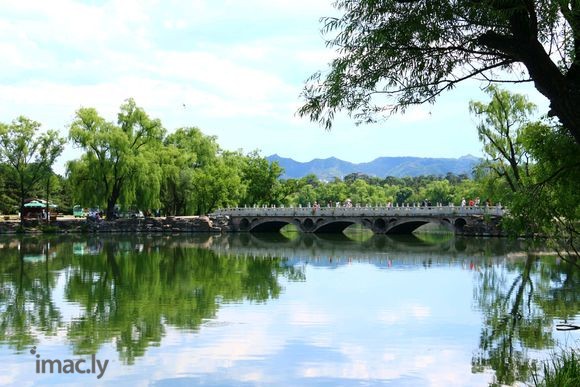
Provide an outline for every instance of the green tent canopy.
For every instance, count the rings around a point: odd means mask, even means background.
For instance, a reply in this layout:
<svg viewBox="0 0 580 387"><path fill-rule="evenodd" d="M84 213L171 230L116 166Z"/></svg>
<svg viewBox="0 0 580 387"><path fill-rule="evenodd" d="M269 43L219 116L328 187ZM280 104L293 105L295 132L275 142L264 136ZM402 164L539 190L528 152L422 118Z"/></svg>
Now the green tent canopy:
<svg viewBox="0 0 580 387"><path fill-rule="evenodd" d="M39 208L46 207L46 204L37 201L34 201L24 204L24 207L31 208Z"/></svg>

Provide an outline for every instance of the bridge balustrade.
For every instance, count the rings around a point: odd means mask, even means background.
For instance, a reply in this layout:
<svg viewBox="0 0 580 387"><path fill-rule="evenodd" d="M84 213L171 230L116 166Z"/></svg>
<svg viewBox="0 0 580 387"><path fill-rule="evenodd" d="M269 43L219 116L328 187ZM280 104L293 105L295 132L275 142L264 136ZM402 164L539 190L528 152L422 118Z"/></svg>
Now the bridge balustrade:
<svg viewBox="0 0 580 387"><path fill-rule="evenodd" d="M219 216L250 217L314 217L318 216L327 217L358 217L369 216L373 217L384 216L432 216L436 217L445 216L473 216L484 215L503 216L506 210L499 206L468 206L464 207L446 206L431 206L429 207L322 207L318 208L310 207L270 207L248 208L233 208L219 209L210 215Z"/></svg>

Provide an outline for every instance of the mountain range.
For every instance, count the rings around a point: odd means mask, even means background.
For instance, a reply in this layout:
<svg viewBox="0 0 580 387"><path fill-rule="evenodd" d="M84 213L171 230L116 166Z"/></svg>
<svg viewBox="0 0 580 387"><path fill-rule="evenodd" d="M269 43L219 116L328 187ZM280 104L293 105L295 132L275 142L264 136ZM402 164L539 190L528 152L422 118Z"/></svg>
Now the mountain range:
<svg viewBox="0 0 580 387"><path fill-rule="evenodd" d="M458 175L463 174L471 175L473 168L481 159L471 155L467 155L457 158L433 158L411 157L380 157L372 161L363 163L353 163L333 157L322 159L314 159L308 162L301 162L275 154L265 157L271 162L276 161L284 170L284 174L280 177L283 179L303 177L312 173L322 180L331 180L336 177L343 178L350 173L361 173L382 178L389 176L400 177L426 175L445 175L450 172Z"/></svg>

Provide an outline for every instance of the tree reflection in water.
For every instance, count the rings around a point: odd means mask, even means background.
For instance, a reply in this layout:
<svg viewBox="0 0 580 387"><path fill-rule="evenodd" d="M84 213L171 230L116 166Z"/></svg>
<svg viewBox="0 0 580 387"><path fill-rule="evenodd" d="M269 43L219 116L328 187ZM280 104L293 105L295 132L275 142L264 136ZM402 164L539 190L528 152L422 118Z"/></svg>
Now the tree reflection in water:
<svg viewBox="0 0 580 387"><path fill-rule="evenodd" d="M66 324L51 298L59 271L65 269L65 300L81 306L81 314L71 322L66 322L67 334L76 354L93 354L106 342L114 341L122 361L131 365L138 356L143 356L148 346L158 344L163 336L167 325L196 331L204 321L215 317L220 303L249 301L262 302L278 297L281 291L279 276L297 279L304 276L296 268L285 265L282 259L246 259L234 257L218 257L211 251L186 243L175 243L169 239L93 239L77 243L76 250L84 255L74 255L75 243L65 242L54 258L41 261L26 261L22 252L33 248L39 241L19 240L20 249L8 249L0 261L2 271L0 301L3 306L0 310L1 340L21 351L37 342L36 331L49 335Z"/></svg>
<svg viewBox="0 0 580 387"><path fill-rule="evenodd" d="M572 265L553 256L540 258L529 256L508 260L505 265L490 265L482 268L474 294L474 300L483 313L483 325L480 338L480 348L472 360L473 372L482 372L489 368L495 370L495 379L493 385L510 385L518 381L523 382L529 381L533 370L537 365L535 361L531 361L528 355L529 350L551 349L554 345L554 319L566 322L578 315L580 308L580 277L577 269Z"/></svg>
<svg viewBox="0 0 580 387"><path fill-rule="evenodd" d="M52 291L56 285L57 275L54 271L54 257L57 251L49 239L26 238L22 241L11 241L2 244L0 267L0 342L7 343L21 352L36 343L37 330L46 335L56 335L57 329L62 326L61 315L52 298Z"/></svg>
<svg viewBox="0 0 580 387"><path fill-rule="evenodd" d="M564 322L577 318L580 310L580 276L576 268L551 256L505 258L509 250L523 251L525 246L505 246L511 242L499 239L485 240L446 239L432 242L382 236L356 241L340 236L319 237L311 235L288 238L244 234L223 236L151 237L142 236L102 237L75 236L71 237L8 239L0 239L0 342L22 352L37 343L42 337L65 333L76 354L94 354L106 343L114 343L123 362L131 364L151 346L159 345L169 327L197 331L207 320L215 318L221 304L247 301L261 303L278 297L282 293L281 276L293 281L305 281L304 265L347 265L353 260L360 260L382 268L391 267L391 259L386 257L385 252L396 258L399 268L422 268L428 270L439 265L463 265L473 258L476 263L487 262L479 268L474 286L474 301L483 318L479 347L472 359L472 372L494 371L496 385L529 380L533 365L528 352L554 347L554 319ZM64 290L64 301L80 310L73 319L65 319L59 301L53 299L57 287Z"/></svg>

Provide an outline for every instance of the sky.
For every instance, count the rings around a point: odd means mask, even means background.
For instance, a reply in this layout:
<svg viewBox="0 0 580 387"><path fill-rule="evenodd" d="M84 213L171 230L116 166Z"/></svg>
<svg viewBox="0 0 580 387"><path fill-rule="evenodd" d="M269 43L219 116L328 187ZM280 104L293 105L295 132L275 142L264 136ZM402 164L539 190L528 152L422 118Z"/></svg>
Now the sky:
<svg viewBox="0 0 580 387"><path fill-rule="evenodd" d="M128 98L132 98L153 118L159 118L168 132L184 127L198 126L206 135L216 135L221 147L228 150L260 151L263 156L274 154L303 161L334 156L352 162L366 162L382 156L457 157L469 154L482 156L475 126L477 121L468 112L468 100L487 100L482 84L470 81L445 94L432 105L420 105L380 123L359 126L345 114L338 115L331 132L295 114L301 103L300 94L306 79L316 71L327 69L333 55L321 33L321 16L338 16L330 0L56 0L47 1L1 0L0 8L0 122L9 123L21 114L42 123L42 129L57 129L65 137L79 107L93 107L109 121L115 121L120 105ZM548 104L530 84L509 88L526 94L543 109ZM80 151L68 145L56 166L57 172L64 172L65 161L79 157Z"/></svg>

